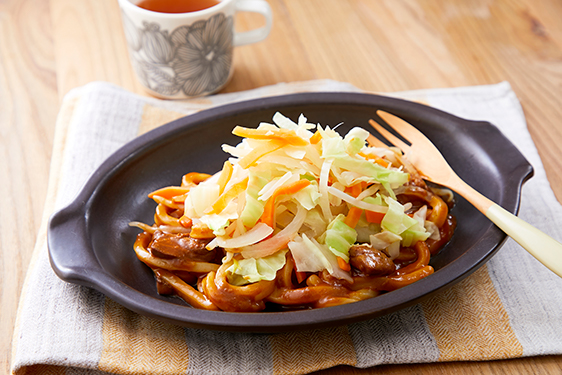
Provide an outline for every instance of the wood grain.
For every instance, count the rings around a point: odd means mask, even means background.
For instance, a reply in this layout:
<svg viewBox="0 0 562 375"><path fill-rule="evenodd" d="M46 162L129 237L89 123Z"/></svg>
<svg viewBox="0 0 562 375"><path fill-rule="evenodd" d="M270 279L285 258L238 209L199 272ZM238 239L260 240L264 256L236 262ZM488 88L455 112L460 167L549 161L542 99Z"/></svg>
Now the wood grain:
<svg viewBox="0 0 562 375"><path fill-rule="evenodd" d="M144 91L136 79L129 62L126 42L122 29L119 9L116 1L90 1L59 0L51 2L51 12L53 25L54 51L57 58L57 82L60 100L71 89L96 80L111 82L128 90L142 94Z"/></svg>
<svg viewBox="0 0 562 375"><path fill-rule="evenodd" d="M348 82L366 91L379 92L485 84L509 81L521 102L531 135L537 146L552 187L558 199L562 202L562 105L560 98L562 83L562 2L546 0L306 0L269 0L274 16L274 27L269 38L261 43L237 48L235 52L235 74L223 92L240 91L278 83L314 79L331 79ZM131 71L116 0L2 0L0 4L0 157L0 173L5 179L0 185L0 305L0 335L1 369L8 373L12 329L20 291L39 226L45 199L55 120L60 100L72 89L95 80L108 81L136 93L147 95ZM501 361L383 366L364 370L341 366L319 372L325 374L549 374L562 373L562 356L545 356ZM239 14L236 19L238 30L252 29L263 22L258 15Z"/></svg>
<svg viewBox="0 0 562 375"><path fill-rule="evenodd" d="M0 159L0 174L3 178L0 187L0 371L8 374L10 355L11 338L20 292L41 220L45 198L55 121L58 103L52 33L48 2L37 0L24 1L10 0L0 2Z"/></svg>

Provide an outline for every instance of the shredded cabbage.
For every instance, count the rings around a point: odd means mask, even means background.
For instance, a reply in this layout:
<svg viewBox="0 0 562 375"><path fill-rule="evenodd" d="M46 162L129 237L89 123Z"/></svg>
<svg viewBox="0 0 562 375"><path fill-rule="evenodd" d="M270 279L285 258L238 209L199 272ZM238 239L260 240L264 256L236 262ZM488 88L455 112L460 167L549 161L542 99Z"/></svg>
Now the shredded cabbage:
<svg viewBox="0 0 562 375"><path fill-rule="evenodd" d="M395 259L399 254L400 248L400 244L402 237L391 232L386 230L380 232L370 236L370 243L373 248L379 250L383 251L387 253L391 259Z"/></svg>
<svg viewBox="0 0 562 375"><path fill-rule="evenodd" d="M299 272L317 272L326 269L330 272L333 272L333 268L331 264L319 248L310 240L306 234L302 234L301 236L297 236L294 240L288 243L288 246L295 262L296 268Z"/></svg>
<svg viewBox="0 0 562 375"><path fill-rule="evenodd" d="M369 135L369 131L368 133L364 128L355 127L348 132L344 138L344 142L346 147L346 152L351 155L354 155L360 152L365 146L366 141Z"/></svg>
<svg viewBox="0 0 562 375"><path fill-rule="evenodd" d="M206 210L219 198L220 190L220 186L214 182L208 180L201 183L191 190L185 201L189 200L185 207L190 210L187 213L189 217L195 218L199 218L204 215Z"/></svg>
<svg viewBox="0 0 562 375"><path fill-rule="evenodd" d="M315 208L319 201L321 195L319 192L317 184L314 183L297 192L294 197L305 209L309 211Z"/></svg>
<svg viewBox="0 0 562 375"><path fill-rule="evenodd" d="M342 258L347 262L349 261L349 248L355 243L357 238L357 234L355 230L344 223L345 217L344 215L340 214L329 224L323 238L324 242L328 247L329 250L335 255Z"/></svg>
<svg viewBox="0 0 562 375"><path fill-rule="evenodd" d="M427 208L419 210L411 217L405 213L407 209L395 199L410 176L403 169L395 167L401 162L394 152L387 149L370 147L365 143L370 133L361 127L354 127L343 137L334 129L310 123L303 114L296 121L276 112L271 123L261 122L257 129L237 127L237 134L246 137L237 146L223 145L223 150L229 154L233 169L231 180L226 182L225 190L247 179L247 186L241 195L229 197L228 204L220 200L219 189L215 176L191 189L185 202L185 214L192 219L199 220L211 229L216 237L208 246L222 246L234 263L228 268L229 281L238 285L272 279L274 273L285 265L285 253L289 250L298 271L305 272L327 271L335 277L350 280L349 272L342 270L339 259L349 263L349 249L357 240L368 243L395 258L401 246L412 246L416 241L439 236L439 230L425 219ZM346 219L351 208L362 211L349 226ZM379 216L377 222L365 221L369 212ZM223 211L204 215L211 205ZM379 165L372 160L382 159L386 162ZM310 181L308 185L298 183L303 179ZM350 189L358 187L360 191L352 194Z"/></svg>
<svg viewBox="0 0 562 375"><path fill-rule="evenodd" d="M313 238L309 238L306 234L302 234L289 243L288 246L295 261L296 268L300 272L315 272L327 270L332 276L352 282L350 274L339 267L336 256L328 249L326 245L321 244Z"/></svg>
<svg viewBox="0 0 562 375"><path fill-rule="evenodd" d="M267 183L271 175L268 171L254 171L256 170L250 172L248 186L245 192L245 204L240 216L242 223L247 227L253 227L257 222L263 213L264 209L264 202L259 200L259 192Z"/></svg>
<svg viewBox="0 0 562 375"><path fill-rule="evenodd" d="M231 201L227 206L220 214L216 214L204 215L200 218L200 221L208 226L212 230L215 236L221 236L225 234L225 228L229 225L231 221L238 218L237 207L237 201Z"/></svg>
<svg viewBox="0 0 562 375"><path fill-rule="evenodd" d="M235 261L227 270L228 280L230 284L239 286L257 282L262 280L266 280L270 281L275 279L277 271L285 265L287 249L266 257L256 259L254 258L244 259Z"/></svg>

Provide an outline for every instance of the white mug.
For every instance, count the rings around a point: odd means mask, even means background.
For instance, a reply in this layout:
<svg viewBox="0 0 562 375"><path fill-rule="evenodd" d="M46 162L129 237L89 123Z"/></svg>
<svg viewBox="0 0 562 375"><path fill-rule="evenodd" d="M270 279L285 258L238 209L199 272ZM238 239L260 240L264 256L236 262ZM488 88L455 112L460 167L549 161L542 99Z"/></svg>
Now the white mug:
<svg viewBox="0 0 562 375"><path fill-rule="evenodd" d="M221 0L217 5L198 11L186 13L162 13L144 9L136 5L141 0L119 0L124 29L132 65L141 84L154 96L169 99L182 99L203 96L216 92L226 85L233 72L233 47L258 42L266 38L271 30L272 22L271 8L265 0ZM234 16L237 11L255 12L263 15L267 24L263 27L240 33L234 31Z"/></svg>

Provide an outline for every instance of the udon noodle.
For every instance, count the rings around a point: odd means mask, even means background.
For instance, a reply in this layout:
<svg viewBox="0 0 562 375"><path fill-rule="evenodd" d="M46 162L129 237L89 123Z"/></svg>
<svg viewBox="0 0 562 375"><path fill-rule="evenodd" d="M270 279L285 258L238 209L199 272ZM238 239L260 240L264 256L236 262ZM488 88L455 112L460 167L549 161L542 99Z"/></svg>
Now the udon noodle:
<svg viewBox="0 0 562 375"><path fill-rule="evenodd" d="M130 223L142 230L133 245L137 258L153 270L159 294L175 294L195 308L236 312L278 311L327 307L359 301L401 288L432 274L435 270L429 264L431 256L437 254L453 235L456 221L449 211L453 204L450 192L430 187L397 148L373 147L368 145L369 132L361 128L352 128L343 138L333 129L308 123L302 114L296 122L278 113L273 118L273 124L261 123L256 129L237 127L232 132L244 139L236 146L223 145L223 150L231 155L222 169L213 175L191 172L183 176L180 185L164 187L148 195L157 204L152 225L139 222Z"/></svg>

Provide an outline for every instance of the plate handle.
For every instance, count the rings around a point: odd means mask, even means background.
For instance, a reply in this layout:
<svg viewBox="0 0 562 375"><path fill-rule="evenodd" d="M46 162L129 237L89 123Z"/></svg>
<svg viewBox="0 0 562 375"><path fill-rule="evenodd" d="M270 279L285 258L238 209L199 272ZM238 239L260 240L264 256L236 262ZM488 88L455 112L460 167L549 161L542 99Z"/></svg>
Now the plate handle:
<svg viewBox="0 0 562 375"><path fill-rule="evenodd" d="M93 287L93 279L101 270L100 265L90 249L86 228L86 222L83 208L84 202L75 202L66 208L57 212L50 218L48 227L47 240L49 252L49 257L51 265L58 277L65 281L87 286Z"/></svg>

